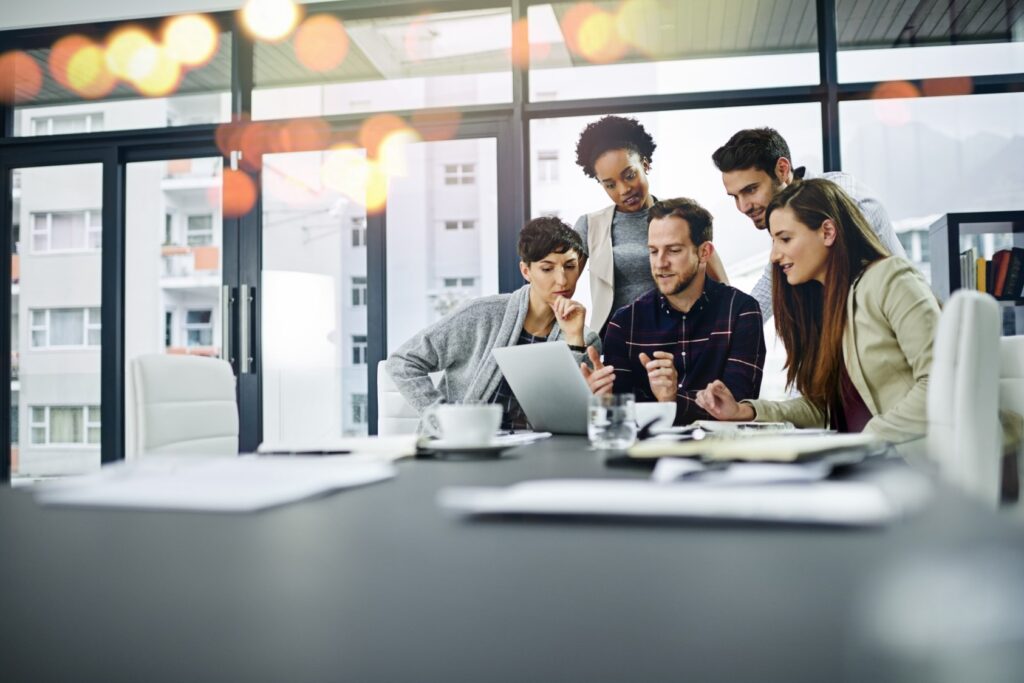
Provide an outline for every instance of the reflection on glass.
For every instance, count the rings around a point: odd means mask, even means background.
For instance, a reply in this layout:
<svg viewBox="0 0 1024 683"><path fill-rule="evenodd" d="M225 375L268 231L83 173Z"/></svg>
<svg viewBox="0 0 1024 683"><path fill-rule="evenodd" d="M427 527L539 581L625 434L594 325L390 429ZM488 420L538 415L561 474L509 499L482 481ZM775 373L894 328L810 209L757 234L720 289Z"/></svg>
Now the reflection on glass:
<svg viewBox="0 0 1024 683"><path fill-rule="evenodd" d="M739 129L768 126L778 130L788 141L795 165L821 172L821 131L819 106L815 104L783 105L626 114L637 119L653 137L657 145L649 175L651 192L658 199L686 196L699 201L714 216L714 246L724 263L732 285L745 292L750 292L768 261L771 243L766 234L755 229L748 218L738 211L722 185L721 176L711 161L711 154ZM575 145L583 128L599 116L532 120L530 134L532 160L538 159L542 150L548 158L531 166L531 216L556 215L572 226L579 217L609 205L611 201L598 182L586 176L576 162ZM784 396L784 374L781 369L786 354L781 344L772 344L775 337L774 324L769 320L765 328L768 351L761 396L775 398ZM589 277L580 277L576 299L591 309Z"/></svg>
<svg viewBox="0 0 1024 683"><path fill-rule="evenodd" d="M253 119L263 119L486 104L512 101L511 54L512 16L507 8L416 15L412 17L380 18L340 22L330 15L314 15L301 25L291 39L276 44L260 43L255 44L255 90L253 94Z"/></svg>
<svg viewBox="0 0 1024 683"><path fill-rule="evenodd" d="M128 163L126 201L125 342L126 376L131 377L130 364L138 355L160 353L221 356L222 217L220 196L222 165L220 157ZM129 457L134 457L134 414L129 409L126 413L126 445ZM134 397L131 382L126 382L126 405L133 405Z"/></svg>
<svg viewBox="0 0 1024 683"><path fill-rule="evenodd" d="M170 30L162 38L132 26L118 27L103 44L75 33L60 39L51 46L27 51L42 76L41 86L37 94L14 110L14 136L42 136L146 128L158 128L221 122L230 120L231 34L207 28L208 36L178 21L178 31ZM195 52L205 44L205 51Z"/></svg>
<svg viewBox="0 0 1024 683"><path fill-rule="evenodd" d="M681 2L673 0L605 1L593 3L559 2L528 7L530 86L530 100L535 101L666 94L814 84L819 82L815 4L812 0L798 0L781 4L769 12L758 3L712 0Z"/></svg>
<svg viewBox="0 0 1024 683"><path fill-rule="evenodd" d="M928 227L943 213L1019 209L1024 191L1024 166L1020 161L1024 152L1024 94L1008 94L842 102L840 108L842 166L876 190L902 240L914 247L907 252L928 274ZM986 254L998 247L993 243L979 245Z"/></svg>
<svg viewBox="0 0 1024 683"><path fill-rule="evenodd" d="M13 240L11 296L11 448L12 477L17 481L87 472L100 466L100 409L101 259L102 167L98 164L21 168L12 172L12 212Z"/></svg>
<svg viewBox="0 0 1024 683"><path fill-rule="evenodd" d="M470 298L498 292L496 146L495 139L473 139L414 144L407 147L408 174L391 180L387 209L388 341L389 353L417 332Z"/></svg>
<svg viewBox="0 0 1024 683"><path fill-rule="evenodd" d="M858 0L837 0L836 8L839 50L837 61L840 82L868 82L892 79L942 79L950 77L1024 72L1024 14L1019 3L1000 0L980 0L962 3L889 3L878 6ZM932 94L969 94L972 89L970 81L924 84L938 90Z"/></svg>
<svg viewBox="0 0 1024 683"><path fill-rule="evenodd" d="M289 440L293 442L363 434L368 432L367 393L367 365L357 346L365 348L367 333L366 213L361 203L324 183L326 151L265 155L263 163L262 315L263 437L265 441ZM350 161L364 160L362 153L352 152Z"/></svg>

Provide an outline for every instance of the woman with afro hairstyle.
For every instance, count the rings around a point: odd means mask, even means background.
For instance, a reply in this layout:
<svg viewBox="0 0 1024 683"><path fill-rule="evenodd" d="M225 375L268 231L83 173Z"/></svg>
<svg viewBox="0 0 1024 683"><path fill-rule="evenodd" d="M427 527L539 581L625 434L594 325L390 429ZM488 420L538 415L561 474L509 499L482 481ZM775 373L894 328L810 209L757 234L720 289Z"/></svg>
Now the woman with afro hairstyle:
<svg viewBox="0 0 1024 683"><path fill-rule="evenodd" d="M588 246L590 254L590 285L592 301L591 328L601 331L613 311L629 304L653 287L647 245L648 224L647 211L656 200L650 195L648 177L656 144L652 137L636 119L609 115L587 125L580 135L576 148L576 162L588 176L597 180L613 202L611 206L580 217L574 226Z"/></svg>

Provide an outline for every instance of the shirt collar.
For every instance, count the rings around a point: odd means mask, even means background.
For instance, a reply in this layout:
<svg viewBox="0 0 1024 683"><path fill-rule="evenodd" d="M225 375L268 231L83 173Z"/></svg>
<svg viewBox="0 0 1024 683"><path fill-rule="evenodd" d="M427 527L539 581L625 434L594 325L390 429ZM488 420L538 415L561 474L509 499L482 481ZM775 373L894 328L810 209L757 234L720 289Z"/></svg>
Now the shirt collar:
<svg viewBox="0 0 1024 683"><path fill-rule="evenodd" d="M659 307L663 312L671 317L677 318L681 318L685 316L695 316L699 315L708 308L721 291L724 285L705 275L703 291L689 311L684 313L672 307L665 295L658 291L657 296Z"/></svg>

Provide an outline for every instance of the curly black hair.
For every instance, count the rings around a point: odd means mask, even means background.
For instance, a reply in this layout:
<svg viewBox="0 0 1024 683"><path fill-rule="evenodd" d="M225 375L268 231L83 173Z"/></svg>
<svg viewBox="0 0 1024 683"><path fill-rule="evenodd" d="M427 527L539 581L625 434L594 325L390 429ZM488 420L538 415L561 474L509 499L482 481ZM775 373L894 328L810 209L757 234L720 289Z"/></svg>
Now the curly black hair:
<svg viewBox="0 0 1024 683"><path fill-rule="evenodd" d="M594 164L601 155L610 150L625 149L637 153L639 157L649 163L652 159L656 144L652 137L636 119L632 118L609 115L587 125L580 135L576 148L576 162L590 178L596 178Z"/></svg>

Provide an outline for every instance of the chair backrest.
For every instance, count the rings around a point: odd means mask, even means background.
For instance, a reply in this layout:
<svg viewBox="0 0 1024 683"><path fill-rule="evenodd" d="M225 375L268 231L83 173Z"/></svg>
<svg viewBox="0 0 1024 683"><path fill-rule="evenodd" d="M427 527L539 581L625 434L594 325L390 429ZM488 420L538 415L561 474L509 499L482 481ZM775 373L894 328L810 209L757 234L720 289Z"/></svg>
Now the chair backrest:
<svg viewBox="0 0 1024 683"><path fill-rule="evenodd" d="M377 370L378 435L384 436L402 434L416 434L420 418L416 410L408 404L387 372L385 367L386 361L379 361ZM439 383L444 371L432 373L429 375L435 386Z"/></svg>
<svg viewBox="0 0 1024 683"><path fill-rule="evenodd" d="M1000 309L994 298L976 291L958 290L951 296L942 313L933 350L933 363L928 384L928 453L937 463L942 477L959 488L994 505L998 503L1000 492L1002 434L998 415L1000 359Z"/></svg>
<svg viewBox="0 0 1024 683"><path fill-rule="evenodd" d="M1000 339L1001 363L1000 370L999 390L1000 408L1024 417L1024 336L1006 336ZM1004 470L1004 477L1018 475L1017 492L1024 490L1024 438L1018 445L1016 456L1016 467L1011 466ZM1003 481L1004 491L1014 489L1011 483Z"/></svg>
<svg viewBox="0 0 1024 683"><path fill-rule="evenodd" d="M152 354L135 357L130 363L134 393L133 407L135 418L134 452L139 455L160 454L236 455L238 451L239 419L235 391L235 379L230 364L223 360L193 355Z"/></svg>

